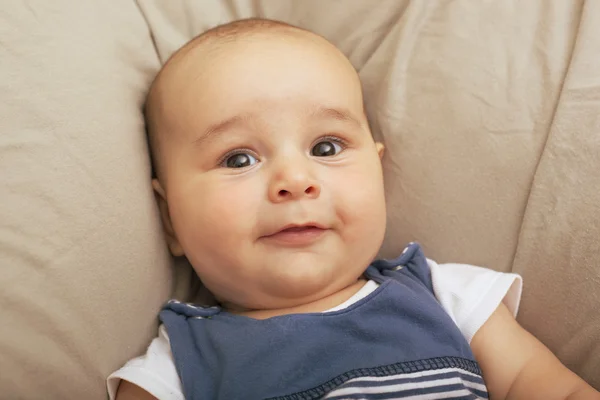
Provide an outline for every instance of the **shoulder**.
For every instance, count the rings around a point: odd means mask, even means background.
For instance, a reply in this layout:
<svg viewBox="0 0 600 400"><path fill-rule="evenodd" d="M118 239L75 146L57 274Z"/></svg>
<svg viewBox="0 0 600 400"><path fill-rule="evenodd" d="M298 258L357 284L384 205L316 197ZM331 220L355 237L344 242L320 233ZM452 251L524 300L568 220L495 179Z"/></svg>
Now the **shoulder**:
<svg viewBox="0 0 600 400"><path fill-rule="evenodd" d="M157 338L152 340L145 354L129 361L121 368L110 375L107 379L107 387L110 400L116 399L119 391L118 399L151 399L156 398L162 400L184 400L183 389L176 369L171 351L169 338L165 327L161 324ZM122 390L129 396L139 396L137 397L122 397ZM144 392L148 393L152 397L142 397Z"/></svg>
<svg viewBox="0 0 600 400"><path fill-rule="evenodd" d="M475 334L500 305L502 303L516 316L522 292L522 280L519 275L510 273L502 273L489 269L471 265L454 263L438 264L432 260L427 260L431 275L432 285L434 293L439 302L456 323L469 343Z"/></svg>

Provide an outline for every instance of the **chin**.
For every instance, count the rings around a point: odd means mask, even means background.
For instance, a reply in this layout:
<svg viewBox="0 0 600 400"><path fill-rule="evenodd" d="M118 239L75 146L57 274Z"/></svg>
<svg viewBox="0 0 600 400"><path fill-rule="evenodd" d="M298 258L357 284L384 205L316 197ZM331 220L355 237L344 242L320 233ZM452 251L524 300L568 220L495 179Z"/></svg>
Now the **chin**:
<svg viewBox="0 0 600 400"><path fill-rule="evenodd" d="M290 268L277 274L270 283L269 292L275 296L282 299L306 303L319 299L342 289L360 277L360 273L355 277L345 277L339 272L334 272L338 269L333 269L322 266L313 265L313 268Z"/></svg>

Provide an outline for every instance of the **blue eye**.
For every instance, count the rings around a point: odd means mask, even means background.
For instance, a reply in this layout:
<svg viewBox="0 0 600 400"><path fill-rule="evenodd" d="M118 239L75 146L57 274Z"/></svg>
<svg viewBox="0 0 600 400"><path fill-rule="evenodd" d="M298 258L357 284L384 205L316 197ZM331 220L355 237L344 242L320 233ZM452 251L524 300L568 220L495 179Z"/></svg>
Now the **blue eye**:
<svg viewBox="0 0 600 400"><path fill-rule="evenodd" d="M251 166L257 163L259 161L255 157L247 153L238 153L230 156L226 158L224 162L224 166L228 168L242 168L246 167Z"/></svg>
<svg viewBox="0 0 600 400"><path fill-rule="evenodd" d="M326 157L333 156L337 154L343 150L342 145L337 140L331 139L327 139L329 140L324 140L316 144L311 150L311 155L318 157Z"/></svg>

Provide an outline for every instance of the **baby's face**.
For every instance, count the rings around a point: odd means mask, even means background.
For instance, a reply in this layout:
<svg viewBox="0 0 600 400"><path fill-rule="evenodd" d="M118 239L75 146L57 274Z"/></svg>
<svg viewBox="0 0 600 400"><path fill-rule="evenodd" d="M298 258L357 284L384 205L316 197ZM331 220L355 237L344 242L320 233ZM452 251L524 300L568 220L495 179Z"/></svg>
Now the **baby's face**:
<svg viewBox="0 0 600 400"><path fill-rule="evenodd" d="M160 150L164 157L164 178L153 183L168 205L167 222L175 233L170 246L174 254L186 256L207 288L227 307L233 310L286 308L308 303L336 292L356 281L379 250L385 230L385 208L380 157L382 146L373 142L365 117L360 83L351 65L335 48L324 40L304 33L289 35L264 35L226 44L214 52L198 51L187 54L171 72L161 92L161 135L166 135Z"/></svg>

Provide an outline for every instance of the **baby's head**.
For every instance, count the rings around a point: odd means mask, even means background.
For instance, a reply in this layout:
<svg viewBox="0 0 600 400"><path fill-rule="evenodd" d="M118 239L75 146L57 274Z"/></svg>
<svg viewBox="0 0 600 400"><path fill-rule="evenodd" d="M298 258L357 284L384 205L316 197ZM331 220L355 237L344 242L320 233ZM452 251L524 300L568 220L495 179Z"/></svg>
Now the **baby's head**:
<svg viewBox="0 0 600 400"><path fill-rule="evenodd" d="M384 147L373 141L364 112L360 81L352 65L340 51L320 36L282 23L264 20L243 20L215 28L190 41L168 61L153 84L146 104L146 116L156 174L153 185L157 193L169 246L174 255L187 257L204 284L226 308L235 312L251 309L282 309L310 303L335 293L356 282L381 247L385 229L385 206L380 158Z"/></svg>

